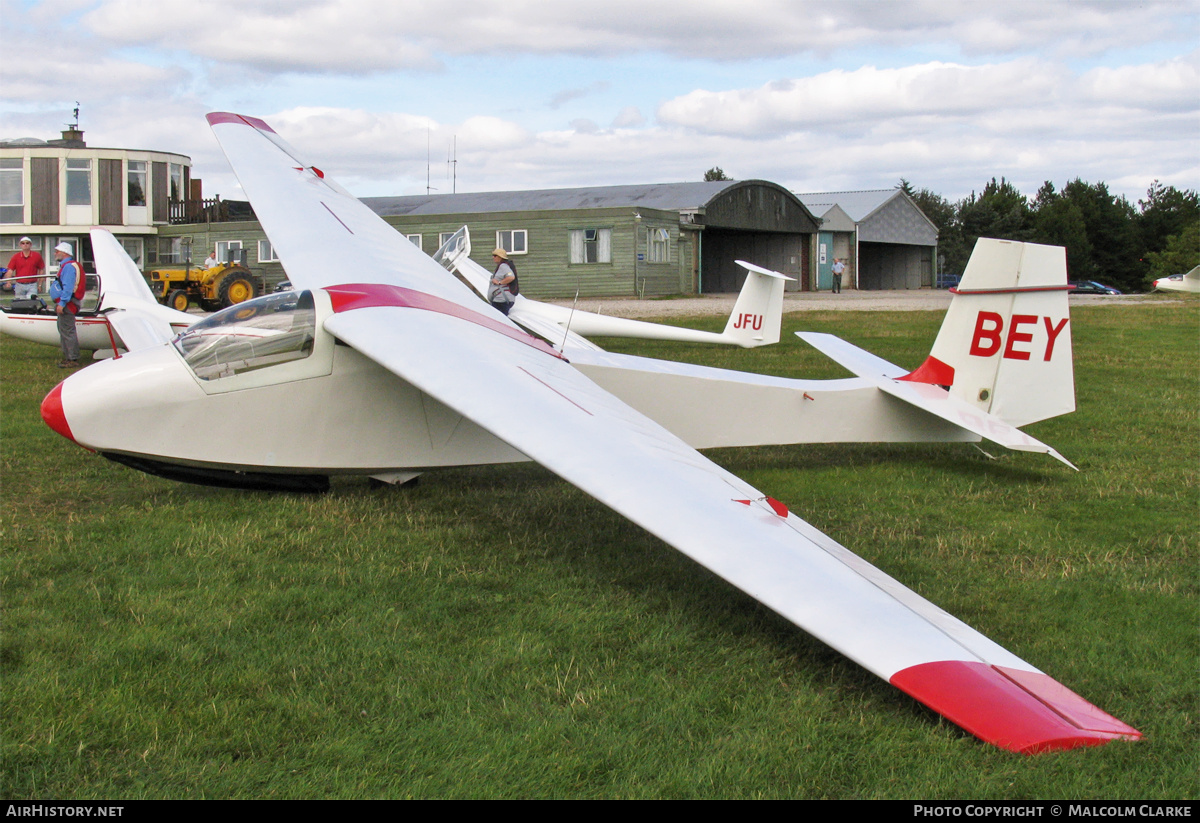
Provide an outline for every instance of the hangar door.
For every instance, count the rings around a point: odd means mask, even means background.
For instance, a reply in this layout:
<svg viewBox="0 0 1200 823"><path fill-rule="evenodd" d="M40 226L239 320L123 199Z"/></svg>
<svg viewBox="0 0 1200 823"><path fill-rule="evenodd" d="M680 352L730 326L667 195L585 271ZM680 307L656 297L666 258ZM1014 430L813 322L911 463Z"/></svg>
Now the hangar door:
<svg viewBox="0 0 1200 823"><path fill-rule="evenodd" d="M786 289L792 291L807 287L808 261L805 251L808 244L808 235L799 234L745 231L710 227L701 234L701 289L703 293L733 293L740 290L746 278L746 270L735 263L740 259L784 274L796 280L786 284Z"/></svg>
<svg viewBox="0 0 1200 823"><path fill-rule="evenodd" d="M859 246L859 289L888 290L915 289L932 286L932 256L934 247L899 244L861 242Z"/></svg>

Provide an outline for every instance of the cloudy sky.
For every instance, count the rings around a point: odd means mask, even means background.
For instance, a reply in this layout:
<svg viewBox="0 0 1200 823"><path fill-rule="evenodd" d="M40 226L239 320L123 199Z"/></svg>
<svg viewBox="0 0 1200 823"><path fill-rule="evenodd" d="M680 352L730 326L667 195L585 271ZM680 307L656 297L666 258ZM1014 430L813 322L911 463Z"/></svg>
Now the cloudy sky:
<svg viewBox="0 0 1200 823"><path fill-rule="evenodd" d="M78 100L88 145L165 150L190 155L207 194L241 195L202 115L224 109L264 117L307 158L359 195L422 194L427 188L448 192L698 180L714 164L736 179L765 178L798 191L888 188L903 178L957 200L1002 175L1032 196L1043 181L1104 181L1135 203L1154 179L1183 188L1200 188L1200 0L874 0L694 0L690 2L541 0L0 0L0 27L7 45L0 61L0 138L58 136ZM456 146L456 184L446 161Z"/></svg>

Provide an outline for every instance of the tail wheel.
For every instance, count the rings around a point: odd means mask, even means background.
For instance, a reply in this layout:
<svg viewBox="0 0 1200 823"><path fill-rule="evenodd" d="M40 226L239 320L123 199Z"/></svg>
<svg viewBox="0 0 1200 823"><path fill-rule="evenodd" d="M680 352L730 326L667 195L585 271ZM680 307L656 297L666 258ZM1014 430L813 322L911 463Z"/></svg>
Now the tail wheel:
<svg viewBox="0 0 1200 823"><path fill-rule="evenodd" d="M248 273L243 270L239 271L235 270L227 273L222 280L218 289L218 298L222 306L227 307L253 298L256 293L256 288Z"/></svg>
<svg viewBox="0 0 1200 823"><path fill-rule="evenodd" d="M181 289L171 290L167 297L166 305L180 312L186 312L189 306L189 297L187 292Z"/></svg>

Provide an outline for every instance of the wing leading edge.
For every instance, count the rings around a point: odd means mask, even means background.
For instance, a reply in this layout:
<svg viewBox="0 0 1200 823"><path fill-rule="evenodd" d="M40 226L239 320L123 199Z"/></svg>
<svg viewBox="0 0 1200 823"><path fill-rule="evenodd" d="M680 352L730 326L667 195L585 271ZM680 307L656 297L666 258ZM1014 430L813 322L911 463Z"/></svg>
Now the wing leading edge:
<svg viewBox="0 0 1200 823"><path fill-rule="evenodd" d="M213 126L274 244L277 230L287 241L275 244L290 275L295 263L306 287L325 287L333 297L335 313L324 325L330 333L689 556L826 643L985 740L1015 752L1065 748L1139 736L1137 731L1092 706L1025 662L895 581L591 382L554 352L500 317L373 214L374 227L349 204L333 198L276 138L254 143L254 121L222 119ZM306 259L322 260L332 245L345 246L356 259L372 259L371 278L357 284L337 283ZM256 192L265 192L271 206L260 209ZM288 215L300 213L302 229ZM405 246L419 256L400 253Z"/></svg>

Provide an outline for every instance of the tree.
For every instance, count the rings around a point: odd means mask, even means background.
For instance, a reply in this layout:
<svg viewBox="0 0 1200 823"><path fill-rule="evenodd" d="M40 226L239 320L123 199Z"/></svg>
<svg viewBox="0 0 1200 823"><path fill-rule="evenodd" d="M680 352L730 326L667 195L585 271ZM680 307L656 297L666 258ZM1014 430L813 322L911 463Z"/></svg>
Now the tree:
<svg viewBox="0 0 1200 823"><path fill-rule="evenodd" d="M1093 279L1097 274L1092 257L1092 246L1088 239L1086 227L1081 208L1074 202L1063 197L1056 192L1052 182L1046 180L1034 200L1034 222L1036 243L1064 246L1067 250L1068 270L1071 279Z"/></svg>
<svg viewBox="0 0 1200 823"><path fill-rule="evenodd" d="M958 219L965 248L973 249L976 239L983 237L1021 241L1031 241L1034 236L1033 215L1028 200L1018 189L1003 178L998 182L993 177L978 197L974 193L957 204Z"/></svg>
<svg viewBox="0 0 1200 823"><path fill-rule="evenodd" d="M1091 246L1089 274L1105 283L1126 291L1137 291L1143 288L1147 265L1142 259L1142 251L1135 210L1123 196L1115 197L1109 192L1105 183L1089 184L1077 178L1063 187L1062 197L1078 207L1082 217L1088 242ZM1072 271L1072 278L1083 279L1083 273Z"/></svg>
<svg viewBox="0 0 1200 823"><path fill-rule="evenodd" d="M1162 251L1149 253L1150 272L1148 276L1149 281L1174 274L1185 273L1200 264L1200 222L1194 221L1188 223L1178 235L1171 236ZM1150 281L1145 285L1149 287Z"/></svg>
<svg viewBox="0 0 1200 823"><path fill-rule="evenodd" d="M704 173L704 182L723 181L731 180L725 173L722 168L716 165Z"/></svg>
<svg viewBox="0 0 1200 823"><path fill-rule="evenodd" d="M1141 229L1143 246L1146 253L1150 254L1163 251L1167 246L1169 238L1178 237L1188 226L1200 223L1200 199L1195 191L1189 190L1180 191L1171 186L1164 186L1156 179L1147 192L1146 199L1137 201L1140 211L1138 221Z"/></svg>

